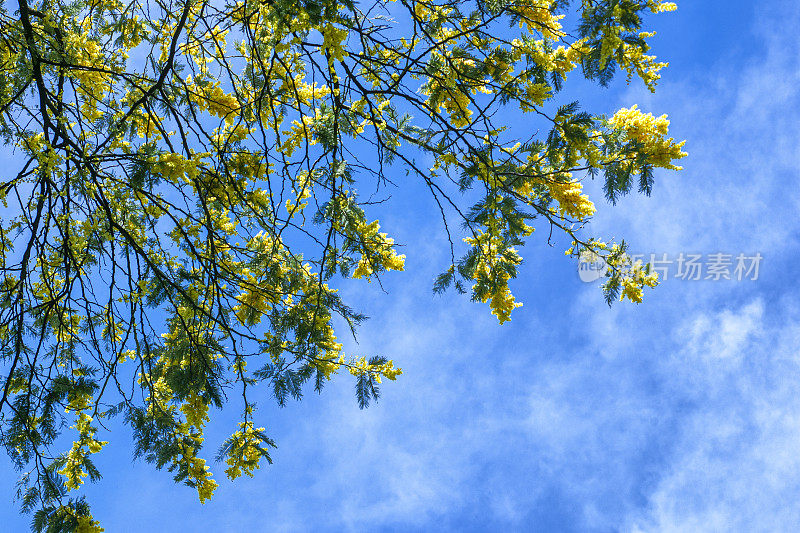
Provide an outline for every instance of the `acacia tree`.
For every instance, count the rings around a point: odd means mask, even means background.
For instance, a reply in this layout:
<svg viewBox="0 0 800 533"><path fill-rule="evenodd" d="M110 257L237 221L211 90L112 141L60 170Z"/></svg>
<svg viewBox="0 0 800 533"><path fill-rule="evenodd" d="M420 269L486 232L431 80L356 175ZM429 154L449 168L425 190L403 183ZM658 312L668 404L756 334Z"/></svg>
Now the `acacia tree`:
<svg viewBox="0 0 800 533"><path fill-rule="evenodd" d="M634 189L649 194L655 168L676 169L682 145L667 137L668 120L629 107L607 117L579 110L578 103L563 103L562 89L569 74L607 84L620 69L652 90L664 65L648 54L644 15L673 10L676 5L658 0L372 0L19 0L18 6L0 8L0 129L11 164L0 184L4 208L0 228L0 345L3 369L0 438L21 473L19 495L36 531L100 531L79 491L84 479L101 477L90 457L106 446L101 428L110 417L121 416L133 431L136 453L197 490L202 503L217 487L204 458L203 431L211 412L229 401L242 405L238 428L215 454L231 479L254 472L274 444L258 424L253 400L272 394L281 406L290 397L299 398L309 381L317 391L342 368L355 375L357 400L362 407L377 396L381 378L395 379L401 370L383 355L346 356L333 330L334 321L354 329L364 317L339 298L334 283L343 278L377 279L387 270L403 271L404 255L370 215L386 208L380 195L410 179L423 183L440 209L451 258L433 287L438 292L451 286L488 305L502 324L518 305L508 287L522 259L517 250L534 232L533 221L573 243L567 254L594 253L608 262L605 298L641 301L643 287L656 285L655 275L626 257L624 243L605 242L581 229L596 209L582 191L581 178L602 178L609 202ZM537 133L508 127L507 117L526 112Z"/></svg>

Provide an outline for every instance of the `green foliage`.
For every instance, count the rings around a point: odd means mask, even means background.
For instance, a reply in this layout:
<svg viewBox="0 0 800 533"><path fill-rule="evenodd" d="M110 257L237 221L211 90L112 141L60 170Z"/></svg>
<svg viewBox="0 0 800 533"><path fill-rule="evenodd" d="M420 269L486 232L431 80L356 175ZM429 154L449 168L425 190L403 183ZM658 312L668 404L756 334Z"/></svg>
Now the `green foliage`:
<svg viewBox="0 0 800 533"><path fill-rule="evenodd" d="M535 227L574 244L568 254L594 253L609 264L605 299L641 301L643 289L658 282L647 269L630 261L622 244L606 243L583 231L597 207L582 191L582 180L602 176L606 198L613 204L632 191L651 194L657 169L676 169L683 144L668 137L668 120L627 107L608 117L565 102L569 76L581 75L604 86L620 71L653 89L664 65L648 54L645 14L673 10L674 4L652 0L499 0L354 3L349 0L206 1L20 0L18 12L0 4L0 137L21 164L0 178L0 199L8 216L0 219L0 442L21 474L17 496L24 512L33 513L33 532L101 531L79 491L84 481L101 479L92 457L105 447L106 422L118 416L134 434L134 454L196 490L202 503L218 488L205 458L205 428L214 413L233 403L242 415L216 454L230 479L253 474L276 444L256 422L267 397L282 407L346 370L354 378L356 402L362 409L379 399L383 377L392 381L402 372L386 354L349 355L333 327L342 324L353 336L365 316L339 295L337 285L350 278L380 282L388 272L404 270L405 251L418 254L419 242L397 244L374 218L390 206L391 190L417 180L428 190L440 213L450 254L433 286L438 294L452 287L487 305L502 324L519 305L510 290ZM515 131L504 120L511 113L527 113L526 131Z"/></svg>

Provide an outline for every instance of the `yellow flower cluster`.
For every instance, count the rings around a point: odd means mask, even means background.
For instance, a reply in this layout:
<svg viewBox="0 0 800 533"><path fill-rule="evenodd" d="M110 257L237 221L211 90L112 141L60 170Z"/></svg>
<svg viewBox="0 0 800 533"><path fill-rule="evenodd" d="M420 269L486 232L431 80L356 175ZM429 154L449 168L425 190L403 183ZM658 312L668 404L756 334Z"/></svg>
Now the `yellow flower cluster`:
<svg viewBox="0 0 800 533"><path fill-rule="evenodd" d="M101 533L105 531L105 528L100 527L99 522L95 521L91 515L82 515L77 517L77 527L74 533Z"/></svg>
<svg viewBox="0 0 800 533"><path fill-rule="evenodd" d="M380 223L376 220L369 224L362 224L358 229L358 234L365 251L362 255L353 274L354 278L368 278L375 272L376 268L382 268L388 270L402 271L404 267L405 255L398 255L393 246L395 241L384 233L379 233Z"/></svg>
<svg viewBox="0 0 800 533"><path fill-rule="evenodd" d="M290 216L294 216L298 212L302 211L309 203L304 201L312 196L312 181L305 176L307 175L300 175L296 180L299 184L300 191L299 193L294 189L291 191L296 195L296 200L294 203L291 199L287 199L285 205L286 209Z"/></svg>
<svg viewBox="0 0 800 533"><path fill-rule="evenodd" d="M149 32L144 21L140 19L139 14L132 17L124 18L119 21L119 33L122 46L129 50L134 48L140 44L144 38L149 37ZM102 33L113 34L114 26L111 25Z"/></svg>
<svg viewBox="0 0 800 533"><path fill-rule="evenodd" d="M501 283L497 284L495 291L489 297L489 303L491 311L498 319L500 324L510 320L510 316L513 310L524 305L520 302L516 302L514 297L510 290L507 283L509 278L508 274L501 274ZM482 301L486 303L486 297Z"/></svg>
<svg viewBox="0 0 800 533"><path fill-rule="evenodd" d="M192 392L189 396L184 404L180 408L180 410L185 416L187 424L196 428L201 429L210 419L208 415L209 406L203 401L202 397L194 392Z"/></svg>
<svg viewBox="0 0 800 533"><path fill-rule="evenodd" d="M470 97L459 89L455 82L455 76L445 72L438 76L430 78L427 84L420 89L421 93L429 96L427 103L431 109L431 113L437 112L441 112L443 106L449 115L451 125L460 128L468 125L473 112L470 108Z"/></svg>
<svg viewBox="0 0 800 533"><path fill-rule="evenodd" d="M68 412L72 411L77 412L87 410L90 404L91 395L85 392L80 392L73 389L67 395L68 404L64 411Z"/></svg>
<svg viewBox="0 0 800 533"><path fill-rule="evenodd" d="M395 380L398 375L402 374L402 369L394 367L393 361L390 360L381 364L369 364L365 357L363 357L348 364L350 374L357 376L367 374L371 374L377 383L381 383L381 378L385 377L390 380Z"/></svg>
<svg viewBox="0 0 800 533"><path fill-rule="evenodd" d="M546 185L550 196L558 202L560 214L579 220L583 220L593 215L596 210L594 205L587 195L581 193L583 190L581 182L574 180L565 181L553 180L547 180Z"/></svg>
<svg viewBox="0 0 800 533"><path fill-rule="evenodd" d="M57 153L45 138L43 133L39 133L22 139L18 144L23 149L37 160L39 164L39 169L47 175L52 175L53 172L57 170L58 166L62 161L63 157Z"/></svg>
<svg viewBox="0 0 800 533"><path fill-rule="evenodd" d="M513 11L520 15L519 28L527 27L529 33L538 33L549 39L556 40L564 36L560 22L564 15L554 15L552 12L553 0L522 0L513 3Z"/></svg>
<svg viewBox="0 0 800 533"><path fill-rule="evenodd" d="M216 481L212 479L212 474L206 464L205 460L195 455L196 451L191 447L183 456L184 461L187 465L189 478L193 480L197 489L200 502L204 504L206 500L211 498L218 485Z"/></svg>
<svg viewBox="0 0 800 533"><path fill-rule="evenodd" d="M260 232L247 241L247 248L256 252L268 253L270 257L270 264L252 268L246 267L239 269L238 273L242 280L242 291L236 298L238 303L234 306L233 310L241 324L250 326L260 323L264 314L281 301L282 290L274 286L270 281L264 279L265 273L269 270L288 273L289 269L284 256L286 250L280 239L270 237L263 232Z"/></svg>
<svg viewBox="0 0 800 533"><path fill-rule="evenodd" d="M343 346L341 343L336 343L325 355L312 361L313 366L317 368L321 372L325 379L331 379L331 376L338 371L341 366L345 361L344 355L340 353ZM335 340L336 338L331 332L332 339Z"/></svg>
<svg viewBox="0 0 800 533"><path fill-rule="evenodd" d="M173 465L182 465L186 467L188 477L193 483L198 492L199 500L203 503L212 496L218 485L212 478L212 474L204 459L198 457L197 453L203 442L203 428L209 420L208 411L209 407L199 394L192 392L179 408L187 421L176 420L173 435L180 445L180 454L171 458ZM165 380L163 375L154 380L149 373L139 373L139 384L151 387L151 394L145 399L148 414L153 415L157 412L173 416L176 408L174 401L174 393ZM167 368L177 366L185 369L187 360L175 361L166 353L159 356L158 361L159 365ZM175 331L161 335L167 339L166 347L174 343ZM198 333L198 342L202 342L202 334Z"/></svg>
<svg viewBox="0 0 800 533"><path fill-rule="evenodd" d="M348 34L348 30L343 28L338 28L332 24L325 24L320 30L323 36L323 42L320 48L320 53L324 55L328 52L331 60L337 60L341 61L347 54L342 45Z"/></svg>
<svg viewBox="0 0 800 533"><path fill-rule="evenodd" d="M174 183L181 181L189 183L196 181L200 173L200 161L195 159L187 159L179 153L170 152L161 154L156 158L151 158L149 162L153 163L152 171L165 177ZM196 156L199 160L200 156L206 154L200 154Z"/></svg>
<svg viewBox="0 0 800 533"><path fill-rule="evenodd" d="M664 1L658 0L648 0L648 5L653 13L668 12L677 10L677 4L673 2Z"/></svg>
<svg viewBox="0 0 800 533"><path fill-rule="evenodd" d="M76 533L103 533L105 530L99 526L99 522L95 521L91 515L76 515L75 511L72 507L62 506L55 511L55 516L63 520L69 517L77 521L77 526L73 531Z"/></svg>
<svg viewBox="0 0 800 533"><path fill-rule="evenodd" d="M241 124L232 124L226 122L224 126L215 130L214 141L215 146L221 148L229 144L237 143L246 139L254 130Z"/></svg>
<svg viewBox="0 0 800 533"><path fill-rule="evenodd" d="M91 121L98 120L104 113L98 110L97 104L105 94L111 91L111 74L102 70L117 70L112 59L105 56L99 43L90 37L88 33L72 32L66 32L64 39L64 47L70 63L91 68L68 69L68 76L78 81L77 92L82 98L81 112L84 118Z"/></svg>
<svg viewBox="0 0 800 533"><path fill-rule="evenodd" d="M65 485L68 490L74 490L78 488L83 484L83 480L88 474L84 469L84 462L89 453L98 453L108 441L99 441L94 438L96 429L90 425L93 418L84 412L80 412L76 423L72 428L78 429L79 439L73 443L72 447L66 456L66 464L57 472L66 477Z"/></svg>
<svg viewBox="0 0 800 533"><path fill-rule="evenodd" d="M317 144L318 140L313 132L313 126L316 118L308 115L303 115L300 120L293 120L291 129L281 132L288 137L279 148L279 151L283 153L287 156L293 155L294 151L305 142L309 147ZM316 112L320 111L317 108Z"/></svg>
<svg viewBox="0 0 800 533"><path fill-rule="evenodd" d="M250 326L260 323L263 316L270 309L273 302L268 296L268 287L250 287L243 291L237 298L238 303L233 309L237 317L241 323Z"/></svg>
<svg viewBox="0 0 800 533"><path fill-rule="evenodd" d="M676 143L673 138L665 138L668 132L669 120L665 114L657 118L650 113L642 113L636 104L630 108L622 108L609 119L609 124L613 129L623 131L627 139L641 145L640 151L648 156L648 160L653 166L680 171L682 167L673 164L672 161L686 157L686 153L682 151L685 141Z"/></svg>
<svg viewBox="0 0 800 533"><path fill-rule="evenodd" d="M64 320L60 321L56 331L56 339L62 343L70 342L77 339L83 317L76 314L66 316Z"/></svg>
<svg viewBox="0 0 800 533"><path fill-rule="evenodd" d="M239 423L239 430L234 433L231 438L232 442L230 451L226 460L226 464L230 466L225 471L230 480L234 480L244 473L253 478L253 472L259 468L259 463L263 456L260 448L261 438L255 433L264 431L264 427L254 429L252 420Z"/></svg>
<svg viewBox="0 0 800 533"><path fill-rule="evenodd" d="M153 381L149 374L140 374L139 383L151 387L151 394L145 398L147 405L147 415L153 415L159 412L171 413L176 408L169 403L173 397L172 391L162 376ZM169 340L169 334L161 334ZM166 356L160 361L167 361Z"/></svg>
<svg viewBox="0 0 800 533"><path fill-rule="evenodd" d="M293 80L292 84L294 96L297 98L298 103L300 103L308 105L320 100L331 94L331 89L326 86L320 86L315 83L305 83L303 76L298 75Z"/></svg>
<svg viewBox="0 0 800 533"><path fill-rule="evenodd" d="M517 264L522 260L513 248L507 250L505 254L499 254L500 237L495 234L481 232L475 237L468 237L463 240L469 244L479 249L478 263L473 276L475 280L493 280L493 290L479 299L484 303L489 301L491 311L498 319L501 324L509 320L513 310L524 305L516 301L508 286L510 275L501 268L502 263L510 262Z"/></svg>
<svg viewBox="0 0 800 533"><path fill-rule="evenodd" d="M151 112L140 112L138 111L132 115L137 134L141 138L150 141L162 140L162 136L159 129L159 126L162 122L163 118Z"/></svg>
<svg viewBox="0 0 800 533"><path fill-rule="evenodd" d="M262 180L269 168L269 163L265 161L262 155L258 152L242 151L233 154L228 161L228 167L231 171L239 174L249 179ZM263 197L259 203L267 204L266 199L269 195L259 190L257 194Z"/></svg>
<svg viewBox="0 0 800 533"><path fill-rule="evenodd" d="M227 123L233 124L240 110L239 103L235 95L227 93L223 90L218 82L214 82L208 85L200 86L196 85L190 76L186 82L190 89L188 93L189 100L203 110L214 116L224 119Z"/></svg>
<svg viewBox="0 0 800 533"><path fill-rule="evenodd" d="M660 71L668 66L668 63L656 61L656 56L644 54L650 47L645 45L644 47L629 44L624 42L620 42L621 52L618 57L619 65L628 72L629 80L635 71L644 82L651 92L655 92L655 84L660 78ZM645 38L655 36L654 32L648 33L642 32L639 37Z"/></svg>
<svg viewBox="0 0 800 533"><path fill-rule="evenodd" d="M538 65L545 71L552 72L565 76L579 65L583 55L589 51L585 39L580 39L566 46L560 46L553 48L549 41L542 39L531 39L523 40L516 38L511 41L511 50L512 58L516 63L524 56ZM506 81L512 78L508 71L501 81ZM528 76L523 76L522 81L528 81Z"/></svg>
<svg viewBox="0 0 800 533"><path fill-rule="evenodd" d="M635 303L641 303L643 299L643 289L645 286L650 287L655 287L658 283L658 274L654 272L647 274L639 261L624 276L621 281L622 285L622 290L620 300L627 299Z"/></svg>

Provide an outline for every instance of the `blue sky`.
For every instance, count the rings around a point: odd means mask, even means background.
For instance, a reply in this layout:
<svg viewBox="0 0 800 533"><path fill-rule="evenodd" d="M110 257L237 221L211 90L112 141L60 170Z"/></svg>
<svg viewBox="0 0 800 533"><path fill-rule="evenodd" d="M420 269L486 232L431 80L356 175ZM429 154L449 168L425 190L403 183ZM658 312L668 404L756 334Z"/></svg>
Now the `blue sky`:
<svg viewBox="0 0 800 533"><path fill-rule="evenodd" d="M524 251L526 262L513 288L524 305L501 327L485 308L453 293L437 298L430 291L432 279L448 261L436 206L414 185L395 194L393 211L381 224L407 246L407 272L386 277L386 295L376 285L346 284L344 295L371 316L348 352L385 353L405 370L397 382L385 385L379 404L360 412L347 376L281 410L262 399L262 423L278 444L273 465L264 468L253 478L229 483L218 465L215 476L221 485L212 501L200 506L194 490L174 485L169 474L132 461L129 436L116 432L98 460L105 479L86 490L96 516L109 532L170 531L645 531L789 531L800 522L800 313L797 260L800 225L796 162L800 153L800 51L797 34L800 5L791 1L682 1L677 12L655 18L655 53L671 63L655 95L620 78L609 90L595 89L586 99L588 109L606 113L637 102L644 110L670 114L673 136L687 139L685 172L659 174L652 198L628 196L615 207L601 203L600 183L586 183L599 208L590 228L597 235L625 237L634 250L650 253L763 254L758 281L665 281L639 306L620 304L607 308L597 285L580 283L574 262L538 237ZM0 509L0 530L23 531L29 521L11 504ZM1 460L2 490L10 499L16 477L7 460ZM232 431L236 422L222 415L212 429L211 442Z"/></svg>

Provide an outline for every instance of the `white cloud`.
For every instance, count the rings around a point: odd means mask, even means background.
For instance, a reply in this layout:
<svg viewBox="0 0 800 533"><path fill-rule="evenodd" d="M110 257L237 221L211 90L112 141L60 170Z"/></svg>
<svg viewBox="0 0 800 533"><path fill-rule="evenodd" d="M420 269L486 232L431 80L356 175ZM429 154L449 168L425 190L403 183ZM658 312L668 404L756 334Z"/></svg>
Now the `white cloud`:
<svg viewBox="0 0 800 533"><path fill-rule="evenodd" d="M792 531L800 521L800 509L794 496L800 487L800 455L795 453L800 437L800 356L796 342L800 326L795 313L793 319L771 326L763 315L763 303L755 301L733 312L725 311L706 317L693 317L685 326L696 333L682 339L684 348L663 369L694 390L692 397L695 404L675 435L675 448L645 509L630 519L631 529L646 531Z"/></svg>

